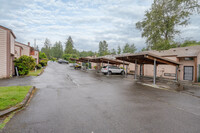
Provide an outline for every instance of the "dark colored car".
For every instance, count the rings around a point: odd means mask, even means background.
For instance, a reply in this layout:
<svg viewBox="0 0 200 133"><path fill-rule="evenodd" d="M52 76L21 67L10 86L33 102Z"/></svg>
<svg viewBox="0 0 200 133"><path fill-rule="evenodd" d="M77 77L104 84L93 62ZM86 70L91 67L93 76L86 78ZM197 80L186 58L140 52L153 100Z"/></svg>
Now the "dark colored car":
<svg viewBox="0 0 200 133"><path fill-rule="evenodd" d="M60 60L62 59L58 60L58 63L63 64L68 64L69 62L65 60Z"/></svg>

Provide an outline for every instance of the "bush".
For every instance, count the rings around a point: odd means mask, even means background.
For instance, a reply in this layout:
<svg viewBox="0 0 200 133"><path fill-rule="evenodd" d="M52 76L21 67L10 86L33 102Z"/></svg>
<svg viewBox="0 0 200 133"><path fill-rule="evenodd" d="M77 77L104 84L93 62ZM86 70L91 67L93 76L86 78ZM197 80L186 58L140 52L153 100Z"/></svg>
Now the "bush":
<svg viewBox="0 0 200 133"><path fill-rule="evenodd" d="M94 69L97 69L97 66L94 66Z"/></svg>
<svg viewBox="0 0 200 133"><path fill-rule="evenodd" d="M48 61L47 59L44 59L40 60L39 65L40 63L42 67L46 66Z"/></svg>
<svg viewBox="0 0 200 133"><path fill-rule="evenodd" d="M15 65L16 68L17 66L18 70L19 75L26 75L30 72L29 71L34 69L36 65L35 60L33 57L24 55L19 58L15 60L14 59Z"/></svg>
<svg viewBox="0 0 200 133"><path fill-rule="evenodd" d="M37 69L41 69L42 67L42 65L41 64L37 64L36 67Z"/></svg>
<svg viewBox="0 0 200 133"><path fill-rule="evenodd" d="M47 58L46 54L41 52L39 52L39 59L43 59Z"/></svg>
<svg viewBox="0 0 200 133"><path fill-rule="evenodd" d="M125 68L121 67L119 68L123 69Z"/></svg>

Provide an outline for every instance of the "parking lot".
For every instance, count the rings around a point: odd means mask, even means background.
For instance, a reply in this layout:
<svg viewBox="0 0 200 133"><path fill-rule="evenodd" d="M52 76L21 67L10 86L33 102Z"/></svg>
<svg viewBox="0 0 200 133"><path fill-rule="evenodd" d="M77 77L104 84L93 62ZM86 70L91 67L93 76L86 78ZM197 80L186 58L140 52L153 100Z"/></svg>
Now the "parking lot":
<svg viewBox="0 0 200 133"><path fill-rule="evenodd" d="M37 87L37 91L35 94L28 107L14 116L2 132L20 133L24 132L31 133L109 133L173 133L200 133L200 99L180 92L174 92L152 88L138 84L131 78L125 78L120 75L106 76L102 74L98 74L94 71L87 71L75 70L68 65L64 64L59 64L55 62L50 62L42 75L37 77L30 77L6 79L0 81L0 86L23 85L33 85Z"/></svg>

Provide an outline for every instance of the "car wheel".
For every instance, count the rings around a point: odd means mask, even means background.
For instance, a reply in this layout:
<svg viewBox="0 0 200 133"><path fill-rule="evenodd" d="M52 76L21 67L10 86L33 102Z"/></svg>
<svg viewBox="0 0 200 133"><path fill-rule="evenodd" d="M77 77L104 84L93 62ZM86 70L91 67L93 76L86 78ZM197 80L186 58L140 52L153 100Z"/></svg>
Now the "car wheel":
<svg viewBox="0 0 200 133"><path fill-rule="evenodd" d="M109 70L108 75L112 75L112 72L110 71Z"/></svg>

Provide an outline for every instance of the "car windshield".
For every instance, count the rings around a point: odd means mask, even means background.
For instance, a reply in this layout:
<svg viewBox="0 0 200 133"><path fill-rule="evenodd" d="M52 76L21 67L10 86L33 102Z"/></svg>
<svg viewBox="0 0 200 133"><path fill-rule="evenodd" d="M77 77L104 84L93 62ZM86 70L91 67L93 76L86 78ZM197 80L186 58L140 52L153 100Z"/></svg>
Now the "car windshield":
<svg viewBox="0 0 200 133"><path fill-rule="evenodd" d="M103 66L103 68L107 68L107 66Z"/></svg>

